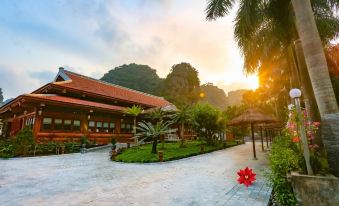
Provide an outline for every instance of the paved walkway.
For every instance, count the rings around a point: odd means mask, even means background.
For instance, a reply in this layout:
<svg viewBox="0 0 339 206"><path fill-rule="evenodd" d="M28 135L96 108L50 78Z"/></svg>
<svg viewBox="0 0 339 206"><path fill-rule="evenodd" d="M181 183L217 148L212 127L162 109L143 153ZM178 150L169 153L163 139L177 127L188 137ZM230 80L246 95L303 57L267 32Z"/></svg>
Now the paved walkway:
<svg viewBox="0 0 339 206"><path fill-rule="evenodd" d="M203 206L216 205L267 205L271 189L265 184L263 173L267 163L266 153L258 151L258 160L251 160L251 144L246 144L207 154L166 163L140 164L129 164L110 162L107 149L85 154L73 154L58 156L23 158L18 158L7 160L0 160L0 205L14 206L19 205L46 205L50 206L57 205L111 205L118 206L135 205L150 206L154 205L169 206L192 206L199 205ZM247 166L252 167L257 174L257 182L248 189L242 185L238 185L236 181L237 177L236 171Z"/></svg>

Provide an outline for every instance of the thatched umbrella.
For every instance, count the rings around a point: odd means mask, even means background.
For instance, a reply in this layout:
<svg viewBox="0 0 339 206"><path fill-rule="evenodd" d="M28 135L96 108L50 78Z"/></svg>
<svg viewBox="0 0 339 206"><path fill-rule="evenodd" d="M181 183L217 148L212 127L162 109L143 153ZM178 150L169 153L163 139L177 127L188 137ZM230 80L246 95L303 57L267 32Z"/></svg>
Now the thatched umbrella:
<svg viewBox="0 0 339 206"><path fill-rule="evenodd" d="M229 125L237 125L250 124L251 128L252 139L253 149L253 159L257 159L256 154L255 146L254 133L254 125L260 123L270 123L275 122L278 120L277 119L271 116L267 115L264 114L255 109L251 108L247 110L244 113L239 116L235 118L230 121Z"/></svg>
<svg viewBox="0 0 339 206"><path fill-rule="evenodd" d="M272 132L274 132L274 130L279 130L279 133L283 127L284 129L284 125L280 122L274 122L272 123L266 124L264 125L266 140L267 148L268 146L268 140L267 136L269 136L270 140L271 144L272 143L272 139L273 137ZM270 132L269 133L269 134L266 133Z"/></svg>
<svg viewBox="0 0 339 206"><path fill-rule="evenodd" d="M265 123L257 125L257 127L260 131L260 134L262 146L262 151L264 151L264 146L263 131L264 129L266 142L266 147L269 148L269 141L272 142L272 136L271 134L272 130L281 129L284 127L281 122L276 121L276 122L269 123ZM268 141L268 137L270 138Z"/></svg>

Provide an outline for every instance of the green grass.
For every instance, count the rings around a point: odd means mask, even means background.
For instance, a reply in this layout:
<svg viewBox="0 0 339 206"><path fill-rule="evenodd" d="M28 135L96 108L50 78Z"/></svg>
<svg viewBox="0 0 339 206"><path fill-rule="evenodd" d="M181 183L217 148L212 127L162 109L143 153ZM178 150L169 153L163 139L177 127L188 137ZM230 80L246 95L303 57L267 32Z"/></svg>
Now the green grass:
<svg viewBox="0 0 339 206"><path fill-rule="evenodd" d="M166 148L162 149L162 145L160 142L157 147L158 151L164 151L164 161L169 161L183 158L197 155L201 154L200 149L201 141L185 141L185 147L180 147L180 142L175 142L165 143L165 147ZM158 162L158 154L151 154L151 150L152 144L147 144L127 149L116 157L116 161L125 162L139 162L143 163L152 162ZM237 142L228 142L226 147L221 143L213 145L205 145L205 149L204 153L206 153L218 150L237 145Z"/></svg>

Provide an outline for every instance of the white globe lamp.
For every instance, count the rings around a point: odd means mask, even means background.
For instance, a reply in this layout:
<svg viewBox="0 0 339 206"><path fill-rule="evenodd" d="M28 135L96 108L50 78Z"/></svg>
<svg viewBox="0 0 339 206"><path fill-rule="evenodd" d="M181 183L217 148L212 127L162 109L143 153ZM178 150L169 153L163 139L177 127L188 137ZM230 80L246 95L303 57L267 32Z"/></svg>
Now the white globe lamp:
<svg viewBox="0 0 339 206"><path fill-rule="evenodd" d="M301 95L301 90L296 88L292 88L294 89L291 89L289 93L290 97L294 99L295 98L299 98Z"/></svg>

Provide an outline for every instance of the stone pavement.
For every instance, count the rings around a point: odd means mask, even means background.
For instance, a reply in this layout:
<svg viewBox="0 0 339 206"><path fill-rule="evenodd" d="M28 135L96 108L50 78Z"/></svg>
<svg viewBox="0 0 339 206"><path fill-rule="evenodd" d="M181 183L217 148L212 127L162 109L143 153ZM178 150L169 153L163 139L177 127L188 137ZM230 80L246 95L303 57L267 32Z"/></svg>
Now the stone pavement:
<svg viewBox="0 0 339 206"><path fill-rule="evenodd" d="M267 166L267 153L261 152L257 144L259 160L252 160L251 144L246 144L207 154L165 163L135 164L126 164L109 161L108 149L82 154L72 154L55 156L24 158L17 158L6 160L0 160L0 205L12 206L21 205L46 205L50 206L57 205L111 205L118 206L135 205L150 206L154 205L169 206L177 206L242 205L258 205L266 206L272 189L266 184L263 174ZM237 171L247 166L252 167L257 175L257 181L249 188L237 184Z"/></svg>

